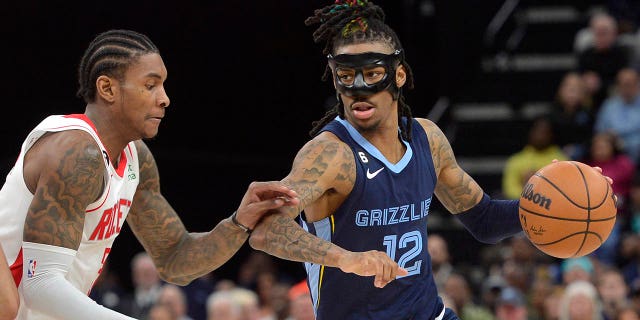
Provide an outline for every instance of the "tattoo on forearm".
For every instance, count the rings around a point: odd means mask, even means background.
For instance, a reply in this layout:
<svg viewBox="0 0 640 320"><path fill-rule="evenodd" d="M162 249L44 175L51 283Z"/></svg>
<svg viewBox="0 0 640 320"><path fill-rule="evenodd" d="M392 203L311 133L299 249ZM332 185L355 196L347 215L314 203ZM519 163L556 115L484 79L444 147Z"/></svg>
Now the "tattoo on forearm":
<svg viewBox="0 0 640 320"><path fill-rule="evenodd" d="M201 233L187 233L186 229L179 217L160 192L159 176L157 166L151 153L145 145L137 144L140 166L140 173L141 179L133 204L131 212L127 219L132 229L154 261L159 273L169 281L184 284L217 268L226 262L246 242L247 234L237 229L228 218L220 222L211 232Z"/></svg>
<svg viewBox="0 0 640 320"><path fill-rule="evenodd" d="M328 263L326 259L328 252L331 247L331 243L312 235L304 230L288 217L280 215L270 221L267 229L266 242L266 251L274 255L285 259L303 262L310 262L324 265Z"/></svg>
<svg viewBox="0 0 640 320"><path fill-rule="evenodd" d="M427 133L429 137L433 160L436 172L440 172L440 177L436 187L435 193L442 204L452 213L460 213L470 208L477 203L482 195L482 191L473 178L469 176L466 172L459 167L450 144L443 132L433 124L428 126Z"/></svg>

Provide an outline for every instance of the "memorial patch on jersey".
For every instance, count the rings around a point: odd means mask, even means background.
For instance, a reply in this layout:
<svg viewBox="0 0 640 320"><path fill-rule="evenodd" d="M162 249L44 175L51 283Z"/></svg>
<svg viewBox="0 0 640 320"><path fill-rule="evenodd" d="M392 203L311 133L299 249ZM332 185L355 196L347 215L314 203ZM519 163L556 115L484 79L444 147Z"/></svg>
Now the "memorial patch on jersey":
<svg viewBox="0 0 640 320"><path fill-rule="evenodd" d="M37 261L32 259L30 259L28 265L27 274L27 278L31 278L35 276Z"/></svg>

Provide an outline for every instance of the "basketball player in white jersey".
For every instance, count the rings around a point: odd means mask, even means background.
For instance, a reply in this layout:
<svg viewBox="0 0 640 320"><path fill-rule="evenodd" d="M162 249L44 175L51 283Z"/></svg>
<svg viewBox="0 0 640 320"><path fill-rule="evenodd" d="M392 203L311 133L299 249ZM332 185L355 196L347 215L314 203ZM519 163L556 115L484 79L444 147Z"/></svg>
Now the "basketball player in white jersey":
<svg viewBox="0 0 640 320"><path fill-rule="evenodd" d="M180 219L160 191L158 171L151 152L141 139L154 137L170 101L162 84L168 75L157 49L146 36L128 30L114 30L98 35L86 51L79 68L80 95L87 103L84 114L48 116L30 132L23 143L17 160L0 192L0 242L18 288L20 303L17 319L132 319L97 304L88 295L126 219L138 239L153 259L159 273L168 282L184 284L221 266L238 250L248 237L250 231L267 209L298 204L296 193L277 182L255 182L250 185L236 212L207 233L188 233Z"/></svg>

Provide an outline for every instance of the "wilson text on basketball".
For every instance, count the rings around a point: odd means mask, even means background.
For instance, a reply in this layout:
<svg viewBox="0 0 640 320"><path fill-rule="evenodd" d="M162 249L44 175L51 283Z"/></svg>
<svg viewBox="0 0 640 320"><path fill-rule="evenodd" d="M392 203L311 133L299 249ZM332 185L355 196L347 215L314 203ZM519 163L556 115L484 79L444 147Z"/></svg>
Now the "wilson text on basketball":
<svg viewBox="0 0 640 320"><path fill-rule="evenodd" d="M552 201L551 199L539 193L533 193L533 184L527 183L523 189L521 196L521 198L532 202L549 211Z"/></svg>

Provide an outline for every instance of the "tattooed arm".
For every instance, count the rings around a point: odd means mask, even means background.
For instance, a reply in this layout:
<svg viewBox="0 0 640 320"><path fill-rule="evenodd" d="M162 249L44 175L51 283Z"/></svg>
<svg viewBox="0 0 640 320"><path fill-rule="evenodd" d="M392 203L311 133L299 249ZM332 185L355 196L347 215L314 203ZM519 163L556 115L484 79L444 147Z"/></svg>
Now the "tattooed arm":
<svg viewBox="0 0 640 320"><path fill-rule="evenodd" d="M482 189L458 164L456 160L450 144L443 132L432 121L425 119L417 119L426 132L428 138L437 177L437 183L435 189L435 194L439 200L447 210L454 214L463 212L473 207L480 202L484 193Z"/></svg>
<svg viewBox="0 0 640 320"><path fill-rule="evenodd" d="M257 226L250 239L250 245L254 248L284 259L303 262L308 262L338 268L345 272L366 276L375 275L375 286L382 287L399 275L405 275L406 271L400 267L383 252L376 251L358 252L351 252L306 232L293 220L304 208L307 221L317 221L327 217L342 203L353 187L356 175L353 152L347 145L341 142L332 133L324 132L309 142L298 152L289 175L283 179L284 183L298 192L300 199L300 207L284 207L273 210L274 214L265 217Z"/></svg>
<svg viewBox="0 0 640 320"><path fill-rule="evenodd" d="M99 305L67 280L66 276L72 265L82 237L86 207L98 198L102 190L105 169L101 151L88 133L76 129L57 133L50 133L40 138L25 155L23 167L25 184L34 195L29 207L25 221L22 249L24 258L23 272L21 293L27 308L52 318L67 319L133 319Z"/></svg>
<svg viewBox="0 0 640 320"><path fill-rule="evenodd" d="M26 154L24 162L24 175L27 186L34 196L29 208L25 224L23 241L52 245L77 250L81 240L83 230L85 210L90 203L96 200L102 190L104 171L104 166L101 151L90 136L84 132L75 130L42 136Z"/></svg>
<svg viewBox="0 0 640 320"><path fill-rule="evenodd" d="M450 144L440 129L430 121L423 119L418 119L428 135L435 169L438 179L434 192L440 201L465 227L477 240L484 243L493 244L522 231L518 213L518 201L491 199L471 177L457 164Z"/></svg>
<svg viewBox="0 0 640 320"><path fill-rule="evenodd" d="M248 237L248 233L233 223L231 217L224 219L210 231L205 233L188 233L176 212L160 192L159 175L155 160L147 146L141 141L136 141L140 166L140 180L127 221L135 235L152 258L160 275L164 280L181 285L185 285L194 279L212 271L230 259L244 243ZM267 210L286 205L298 205L296 194L280 183L262 182L253 182L242 200L237 212L237 222L252 229ZM283 197L291 200L286 203Z"/></svg>

